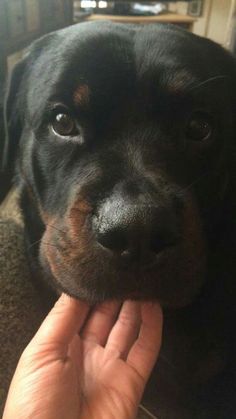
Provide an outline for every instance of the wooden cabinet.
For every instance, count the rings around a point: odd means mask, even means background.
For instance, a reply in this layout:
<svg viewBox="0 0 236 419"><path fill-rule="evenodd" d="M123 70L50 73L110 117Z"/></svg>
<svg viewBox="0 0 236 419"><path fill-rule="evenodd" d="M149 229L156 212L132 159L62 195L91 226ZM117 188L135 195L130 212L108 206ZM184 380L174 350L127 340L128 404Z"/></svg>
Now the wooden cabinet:
<svg viewBox="0 0 236 419"><path fill-rule="evenodd" d="M86 20L91 21L106 20L110 20L114 22L127 23L144 24L157 23L161 22L162 23L170 23L175 24L184 28L190 31L192 30L192 26L195 20L195 18L186 15L182 15L171 13L165 13L167 14L162 14L154 16L136 16L128 15L130 16L113 15L105 14L107 15L93 14L90 16L83 18Z"/></svg>

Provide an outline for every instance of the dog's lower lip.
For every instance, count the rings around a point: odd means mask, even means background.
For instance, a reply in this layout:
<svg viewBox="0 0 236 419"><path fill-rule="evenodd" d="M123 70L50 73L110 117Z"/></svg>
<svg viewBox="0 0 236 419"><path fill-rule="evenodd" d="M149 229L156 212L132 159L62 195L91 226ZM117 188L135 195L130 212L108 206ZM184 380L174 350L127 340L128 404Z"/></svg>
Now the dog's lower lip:
<svg viewBox="0 0 236 419"><path fill-rule="evenodd" d="M142 293L140 291L136 290L137 291L133 291L127 294L125 299L141 299L142 297Z"/></svg>

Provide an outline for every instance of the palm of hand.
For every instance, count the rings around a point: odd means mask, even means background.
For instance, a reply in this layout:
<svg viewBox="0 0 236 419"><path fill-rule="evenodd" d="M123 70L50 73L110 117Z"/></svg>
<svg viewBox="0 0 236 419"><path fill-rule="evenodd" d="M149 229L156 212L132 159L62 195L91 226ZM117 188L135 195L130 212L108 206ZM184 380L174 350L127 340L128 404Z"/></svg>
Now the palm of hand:
<svg viewBox="0 0 236 419"><path fill-rule="evenodd" d="M81 386L78 390L80 401L81 418L85 419L102 418L130 418L134 417L137 409L137 404L140 399L145 383L145 381L138 373L135 369L126 363L118 349L105 348L94 342L78 339L77 343L80 346L74 349L73 365L77 365L78 377L78 381ZM83 357L78 357L78 353L83 353Z"/></svg>

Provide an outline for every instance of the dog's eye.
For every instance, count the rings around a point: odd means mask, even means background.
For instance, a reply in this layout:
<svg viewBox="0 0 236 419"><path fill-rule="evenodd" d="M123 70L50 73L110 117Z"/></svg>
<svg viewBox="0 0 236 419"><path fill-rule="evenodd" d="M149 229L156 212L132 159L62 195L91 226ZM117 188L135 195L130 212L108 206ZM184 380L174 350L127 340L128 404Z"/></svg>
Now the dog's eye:
<svg viewBox="0 0 236 419"><path fill-rule="evenodd" d="M55 133L61 136L74 136L78 134L79 132L77 127L75 121L72 116L71 116L67 113L60 113L56 114L52 123L52 127Z"/></svg>
<svg viewBox="0 0 236 419"><path fill-rule="evenodd" d="M203 112L196 112L191 118L188 122L186 132L187 138L193 141L204 141L208 140L211 136L213 132L213 122L211 117L212 116L208 114Z"/></svg>

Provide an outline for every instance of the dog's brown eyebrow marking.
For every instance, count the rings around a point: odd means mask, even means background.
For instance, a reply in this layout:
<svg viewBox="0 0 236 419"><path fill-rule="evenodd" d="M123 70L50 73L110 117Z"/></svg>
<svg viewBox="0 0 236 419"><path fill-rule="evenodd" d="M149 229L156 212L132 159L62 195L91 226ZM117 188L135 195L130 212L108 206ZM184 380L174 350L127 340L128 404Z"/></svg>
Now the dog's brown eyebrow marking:
<svg viewBox="0 0 236 419"><path fill-rule="evenodd" d="M166 81L166 86L169 92L175 94L177 94L186 89L186 87L190 86L191 85L193 81L193 77L188 71L184 70L179 70L181 71L175 72L170 76L168 78Z"/></svg>
<svg viewBox="0 0 236 419"><path fill-rule="evenodd" d="M75 104L79 106L83 106L85 107L89 105L90 95L90 90L87 84L81 84L75 91L73 97Z"/></svg>

